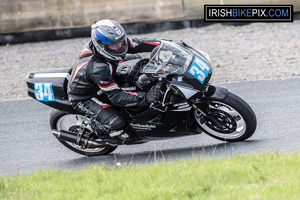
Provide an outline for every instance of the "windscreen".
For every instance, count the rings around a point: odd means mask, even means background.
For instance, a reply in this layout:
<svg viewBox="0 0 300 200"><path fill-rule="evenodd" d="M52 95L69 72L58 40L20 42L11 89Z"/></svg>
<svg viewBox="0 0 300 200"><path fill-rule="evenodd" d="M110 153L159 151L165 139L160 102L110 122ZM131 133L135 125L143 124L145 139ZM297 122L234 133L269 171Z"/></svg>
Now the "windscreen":
<svg viewBox="0 0 300 200"><path fill-rule="evenodd" d="M175 43L167 41L162 41L159 48L155 54L150 59L149 63L144 67L143 72L144 73L150 73L154 74L165 73L170 73L183 74L188 68L193 56L193 54L183 48Z"/></svg>

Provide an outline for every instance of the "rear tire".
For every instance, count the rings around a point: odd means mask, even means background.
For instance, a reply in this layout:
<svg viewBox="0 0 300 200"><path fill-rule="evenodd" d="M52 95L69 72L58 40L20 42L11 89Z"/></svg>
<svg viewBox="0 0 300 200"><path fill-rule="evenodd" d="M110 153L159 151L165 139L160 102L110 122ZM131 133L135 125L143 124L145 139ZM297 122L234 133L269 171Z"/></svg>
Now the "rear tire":
<svg viewBox="0 0 300 200"><path fill-rule="evenodd" d="M60 143L61 143L66 147L71 150L82 155L89 156L95 156L106 155L114 151L117 147L108 147L96 149L80 149L80 146L79 146L74 143L63 141L62 141L58 139ZM51 130L55 129L57 130L61 130L58 122L64 117L68 115L68 116L72 117L72 115L77 116L81 116L79 115L71 114L67 112L54 109L52 110L50 117L50 124ZM72 127L76 126L76 124L72 124ZM65 131L69 131L71 130L67 130Z"/></svg>
<svg viewBox="0 0 300 200"><path fill-rule="evenodd" d="M256 128L257 124L256 116L252 109L244 100L237 96L229 92L225 98L221 100L213 100L206 102L206 104L199 104L199 108L207 106L207 103L210 112L209 116L214 118L214 120L210 120L206 118L201 120L200 114L197 110L193 110L192 113L197 124L200 129L207 134L217 139L224 141L232 142L243 141L247 139L252 136ZM216 126L216 122L220 124Z"/></svg>

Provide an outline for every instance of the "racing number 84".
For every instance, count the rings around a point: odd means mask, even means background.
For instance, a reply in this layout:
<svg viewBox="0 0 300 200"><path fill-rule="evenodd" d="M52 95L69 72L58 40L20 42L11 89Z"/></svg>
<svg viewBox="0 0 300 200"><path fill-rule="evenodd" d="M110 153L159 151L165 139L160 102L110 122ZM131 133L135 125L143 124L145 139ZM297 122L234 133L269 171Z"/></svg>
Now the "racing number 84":
<svg viewBox="0 0 300 200"><path fill-rule="evenodd" d="M42 101L54 101L54 95L52 87L52 83L34 83L35 96L37 100Z"/></svg>

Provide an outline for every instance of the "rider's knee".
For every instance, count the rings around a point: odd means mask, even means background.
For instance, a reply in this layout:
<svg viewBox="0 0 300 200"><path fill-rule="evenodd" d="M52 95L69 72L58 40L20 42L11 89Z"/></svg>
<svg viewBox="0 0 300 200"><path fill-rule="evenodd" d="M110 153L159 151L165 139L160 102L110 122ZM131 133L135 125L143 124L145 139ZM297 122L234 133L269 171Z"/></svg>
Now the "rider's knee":
<svg viewBox="0 0 300 200"><path fill-rule="evenodd" d="M109 107L104 109L97 115L96 120L105 127L109 131L117 130L121 130L123 129L125 125L125 121L124 117L120 114L118 110L112 107Z"/></svg>

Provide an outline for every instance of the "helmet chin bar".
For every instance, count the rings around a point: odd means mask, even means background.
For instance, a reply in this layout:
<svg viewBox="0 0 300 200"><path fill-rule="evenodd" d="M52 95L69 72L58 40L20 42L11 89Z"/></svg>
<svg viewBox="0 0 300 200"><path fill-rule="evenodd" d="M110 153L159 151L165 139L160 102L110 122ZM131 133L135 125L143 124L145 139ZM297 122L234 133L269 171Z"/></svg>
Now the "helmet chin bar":
<svg viewBox="0 0 300 200"><path fill-rule="evenodd" d="M107 52L103 50L99 52L98 50L98 52L103 56L106 58L111 59L109 60L114 60L119 61L124 59L120 56L115 56L105 53Z"/></svg>
<svg viewBox="0 0 300 200"><path fill-rule="evenodd" d="M96 49L98 52L100 54L104 57L111 60L114 60L119 61L124 59L120 56L114 56L110 54L108 54L104 49L100 49L102 48L98 46L98 48L96 45Z"/></svg>
<svg viewBox="0 0 300 200"><path fill-rule="evenodd" d="M118 56L112 55L106 52L104 48L103 50L100 46L97 47L96 45L96 49L99 53L100 54L106 58L111 60L115 60L118 61L123 60L124 56L125 58L126 53L123 55Z"/></svg>

